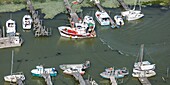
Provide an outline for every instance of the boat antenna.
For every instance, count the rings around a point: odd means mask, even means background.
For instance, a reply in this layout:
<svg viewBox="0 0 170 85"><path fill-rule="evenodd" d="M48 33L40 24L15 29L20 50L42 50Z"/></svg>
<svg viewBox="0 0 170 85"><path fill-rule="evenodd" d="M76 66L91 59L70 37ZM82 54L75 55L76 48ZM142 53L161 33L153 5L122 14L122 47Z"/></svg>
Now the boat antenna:
<svg viewBox="0 0 170 85"><path fill-rule="evenodd" d="M12 54L11 65L11 74L12 76L13 66L13 61L14 51L12 49Z"/></svg>
<svg viewBox="0 0 170 85"><path fill-rule="evenodd" d="M140 61L142 65L143 56L144 52L144 44L141 45L140 56Z"/></svg>

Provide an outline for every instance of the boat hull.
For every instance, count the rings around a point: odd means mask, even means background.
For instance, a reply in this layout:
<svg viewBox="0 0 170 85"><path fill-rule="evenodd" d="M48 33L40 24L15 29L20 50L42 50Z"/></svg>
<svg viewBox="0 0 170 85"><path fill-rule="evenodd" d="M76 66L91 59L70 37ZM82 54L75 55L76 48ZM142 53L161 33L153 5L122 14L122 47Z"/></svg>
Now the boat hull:
<svg viewBox="0 0 170 85"><path fill-rule="evenodd" d="M25 76L23 75L18 74L14 75L9 75L4 77L4 80L7 82L13 82L16 83L20 78L23 82L25 80Z"/></svg>
<svg viewBox="0 0 170 85"><path fill-rule="evenodd" d="M156 75L156 72L152 70L148 70L150 71L145 71L133 72L132 75L134 77L151 77Z"/></svg>
<svg viewBox="0 0 170 85"><path fill-rule="evenodd" d="M24 30L28 30L31 29L32 25L32 19L30 15L24 15L23 19L22 20L22 26Z"/></svg>
<svg viewBox="0 0 170 85"><path fill-rule="evenodd" d="M96 37L96 34L94 30L93 33L88 33L82 32L84 33L79 33L75 31L71 32L73 33L68 32L68 29L69 30L73 30L73 28L65 26L62 26L58 27L58 29L60 33L61 36L69 38L91 38ZM67 29L67 31L66 30L64 29ZM76 29L76 28L75 27L75 29Z"/></svg>
<svg viewBox="0 0 170 85"><path fill-rule="evenodd" d="M98 11L95 13L96 20L101 24L99 25L110 25L110 21L109 16L106 12L102 12Z"/></svg>
<svg viewBox="0 0 170 85"><path fill-rule="evenodd" d="M42 77L42 74L51 74L49 75L53 77L57 76L57 72L55 68L44 68L41 66L37 66L37 68L36 69L32 69L31 72L32 76L41 77Z"/></svg>
<svg viewBox="0 0 170 85"><path fill-rule="evenodd" d="M143 15L145 14L133 14L126 16L126 20L130 21L139 19L145 16Z"/></svg>

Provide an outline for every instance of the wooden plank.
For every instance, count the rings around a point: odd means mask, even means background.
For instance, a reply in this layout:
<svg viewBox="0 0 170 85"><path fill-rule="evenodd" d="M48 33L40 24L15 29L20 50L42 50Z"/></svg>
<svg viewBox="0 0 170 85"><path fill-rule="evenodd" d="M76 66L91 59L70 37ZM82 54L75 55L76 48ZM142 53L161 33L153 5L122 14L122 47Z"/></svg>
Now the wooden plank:
<svg viewBox="0 0 170 85"><path fill-rule="evenodd" d="M130 10L130 7L129 9L128 5L125 4L123 0L117 0L122 6L125 10Z"/></svg>
<svg viewBox="0 0 170 85"><path fill-rule="evenodd" d="M112 77L110 77L110 82L111 80L112 85L117 85L117 82L114 76Z"/></svg>
<svg viewBox="0 0 170 85"><path fill-rule="evenodd" d="M138 79L141 83L143 85L151 85L151 84L147 78L145 77L139 77Z"/></svg>

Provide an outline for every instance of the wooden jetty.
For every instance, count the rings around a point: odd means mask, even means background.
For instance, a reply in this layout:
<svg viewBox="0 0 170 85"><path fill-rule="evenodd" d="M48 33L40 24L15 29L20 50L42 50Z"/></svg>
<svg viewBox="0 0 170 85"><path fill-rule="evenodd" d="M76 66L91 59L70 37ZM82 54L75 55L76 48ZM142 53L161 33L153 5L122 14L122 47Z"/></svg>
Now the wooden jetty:
<svg viewBox="0 0 170 85"><path fill-rule="evenodd" d="M42 20L39 19L38 12L36 12L30 0L26 0L27 4L31 14L32 14L33 23L34 29L33 28L35 37L44 36L50 36L51 34L51 27L49 31L49 28L46 28L46 27L42 25Z"/></svg>
<svg viewBox="0 0 170 85"><path fill-rule="evenodd" d="M20 79L18 79L16 83L18 85L24 85L23 81Z"/></svg>
<svg viewBox="0 0 170 85"><path fill-rule="evenodd" d="M147 78L145 77L139 77L138 79L141 83L143 85L151 85L151 84Z"/></svg>
<svg viewBox="0 0 170 85"><path fill-rule="evenodd" d="M125 10L130 10L130 7L129 9L128 5L125 4L123 0L117 0L122 6Z"/></svg>
<svg viewBox="0 0 170 85"><path fill-rule="evenodd" d="M77 79L75 80L79 80L80 85L86 85L85 81L79 72L75 72L71 74Z"/></svg>
<svg viewBox="0 0 170 85"><path fill-rule="evenodd" d="M75 72L71 74L75 77L75 79L79 81L80 85L98 85L95 81L91 79L90 81L90 79L84 80L80 73L79 72Z"/></svg>
<svg viewBox="0 0 170 85"><path fill-rule="evenodd" d="M110 77L111 85L118 85L116 80L115 77Z"/></svg>
<svg viewBox="0 0 170 85"><path fill-rule="evenodd" d="M78 16L76 12L72 9L70 4L69 4L68 0L64 0L64 4L68 13L69 13L70 17L69 19L71 27L74 27L74 23L78 23L80 18Z"/></svg>
<svg viewBox="0 0 170 85"><path fill-rule="evenodd" d="M100 4L100 1L99 0L95 0L95 3L98 8L101 12L106 12L107 13ZM114 22L110 16L109 17L111 25L112 29L113 28L117 27L116 23Z"/></svg>
<svg viewBox="0 0 170 85"><path fill-rule="evenodd" d="M47 73L43 72L45 73L41 74L43 78L44 78L47 85L53 85L51 79L51 77L49 73Z"/></svg>

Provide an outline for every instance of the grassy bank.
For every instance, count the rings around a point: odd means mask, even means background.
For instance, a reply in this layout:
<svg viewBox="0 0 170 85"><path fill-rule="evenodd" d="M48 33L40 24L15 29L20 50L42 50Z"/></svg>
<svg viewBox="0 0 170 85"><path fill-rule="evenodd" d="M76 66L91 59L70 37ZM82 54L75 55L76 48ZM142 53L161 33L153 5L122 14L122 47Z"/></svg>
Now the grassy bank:
<svg viewBox="0 0 170 85"><path fill-rule="evenodd" d="M60 13L65 11L65 7L64 6L63 0L32 0L32 3L36 10L37 9L41 9L42 13L46 14L44 18L52 18L56 15ZM14 12L22 9L26 7L27 6L25 0L0 0L0 12ZM164 5L168 5L170 4L170 0L141 0L142 4L145 5L157 4ZM99 0L101 1L101 5L105 7L112 8L119 7L119 2L118 4L117 0ZM94 6L93 3L94 2L88 2L91 0L83 0L85 1L81 4L76 5L72 5L72 8L77 10L75 11L80 12L81 10L82 12L81 7L87 7ZM124 0L126 4L134 5L134 2L137 0ZM76 0L69 0L71 5L71 2L74 1Z"/></svg>

